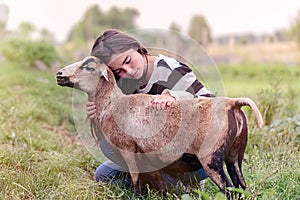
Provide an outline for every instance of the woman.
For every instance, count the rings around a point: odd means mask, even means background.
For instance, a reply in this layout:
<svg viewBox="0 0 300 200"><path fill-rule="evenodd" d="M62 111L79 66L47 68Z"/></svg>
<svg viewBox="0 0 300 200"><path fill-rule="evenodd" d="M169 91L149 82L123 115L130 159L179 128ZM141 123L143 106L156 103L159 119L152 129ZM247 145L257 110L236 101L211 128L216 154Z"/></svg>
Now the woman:
<svg viewBox="0 0 300 200"><path fill-rule="evenodd" d="M142 93L156 95L156 97L150 104L156 109L163 109L171 104L178 99L193 98L201 96L213 96L198 80L190 68L186 65L172 58L162 55L151 55L145 47L134 38L124 33L114 30L107 30L100 36L96 40L91 51L91 55L97 57L105 63L113 72L120 88L125 94ZM184 154L180 162L165 168L163 176L164 181L168 183L175 184L174 175L179 166L186 166L197 170L190 174L190 178L194 178L199 181L203 180L207 177L199 162L196 157L192 155ZM119 161L116 158L115 162L107 161L98 167L95 174L96 181L107 182L121 182L127 185L131 185L130 178L125 177L119 165L115 163ZM105 141L100 141L100 145L103 152L109 158L114 157L113 152L109 150L110 148ZM94 102L87 102L87 113L90 119L94 117L96 109Z"/></svg>

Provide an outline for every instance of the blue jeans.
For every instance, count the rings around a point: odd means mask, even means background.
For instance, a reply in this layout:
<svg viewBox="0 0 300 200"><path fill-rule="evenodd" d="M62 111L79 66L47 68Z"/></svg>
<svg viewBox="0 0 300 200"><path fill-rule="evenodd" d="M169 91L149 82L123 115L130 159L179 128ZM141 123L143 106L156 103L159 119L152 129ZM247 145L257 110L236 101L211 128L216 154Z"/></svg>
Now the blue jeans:
<svg viewBox="0 0 300 200"><path fill-rule="evenodd" d="M113 184L120 183L124 185L125 187L129 187L132 186L131 176L126 176L124 172L120 171L121 167L113 162L109 160L102 164L96 169L95 174L95 178L96 182L112 183ZM190 179L199 181L203 180L207 178L207 176L203 168L202 168L198 170L187 174L188 177L184 177ZM166 185L175 185L179 182L177 180L171 176L163 172L162 176L163 180Z"/></svg>

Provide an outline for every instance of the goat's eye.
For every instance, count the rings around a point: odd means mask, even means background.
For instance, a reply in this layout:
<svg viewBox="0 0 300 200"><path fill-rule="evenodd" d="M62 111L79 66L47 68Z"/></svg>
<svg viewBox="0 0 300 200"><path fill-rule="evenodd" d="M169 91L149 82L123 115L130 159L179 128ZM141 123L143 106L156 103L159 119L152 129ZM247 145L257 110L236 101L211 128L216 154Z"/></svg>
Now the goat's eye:
<svg viewBox="0 0 300 200"><path fill-rule="evenodd" d="M84 65L86 66L82 67L88 71L94 71L96 70L92 67L89 67L89 65Z"/></svg>

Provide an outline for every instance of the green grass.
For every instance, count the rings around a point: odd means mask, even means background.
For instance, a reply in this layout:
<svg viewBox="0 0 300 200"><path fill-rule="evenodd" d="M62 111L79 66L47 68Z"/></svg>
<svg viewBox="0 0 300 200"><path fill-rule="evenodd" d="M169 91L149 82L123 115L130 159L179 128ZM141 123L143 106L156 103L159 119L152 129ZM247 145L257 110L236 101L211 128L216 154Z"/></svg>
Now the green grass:
<svg viewBox="0 0 300 200"><path fill-rule="evenodd" d="M268 65L253 63L244 63L246 64L230 65L224 65L218 67L222 76L227 96L239 96L244 95L254 97L260 92L265 89L278 83L282 92L287 95L291 91L296 91L300 88L299 84L300 76L300 67L288 67L280 64L274 65Z"/></svg>
<svg viewBox="0 0 300 200"><path fill-rule="evenodd" d="M127 190L117 185L95 184L93 177L94 170L100 163L82 146L76 132L72 115L71 96L73 90L57 86L53 72L42 72L1 61L0 66L0 193L0 199L130 199L135 198L131 190ZM297 199L300 195L300 155L299 151L300 133L300 117L296 117L300 112L299 81L300 71L299 67L290 68L279 65L268 66L255 64L246 64L242 65L220 66L220 72L222 76L227 96L248 96L254 99L257 103L267 121L267 125L261 130L256 129L253 120L249 112L249 140L243 165L244 175L248 184L248 188L245 194L246 199ZM219 199L223 198L214 184L208 179L203 192L197 185L193 186L193 192L188 196L170 192L165 198L152 191L142 199L199 199L199 194L204 199L214 198Z"/></svg>
<svg viewBox="0 0 300 200"><path fill-rule="evenodd" d="M56 197L62 198L66 194L70 196L70 199L85 192L87 183L93 185L92 177L95 166L95 162L76 139L74 132L71 110L70 90L63 89L56 86L54 74L49 72L41 72L30 69L12 65L8 63L1 63L0 74L0 82L1 80L0 93L1 98L0 107L0 174L0 199L40 199ZM79 191L75 191L75 187L84 188ZM74 142L70 143L70 138L74 138Z"/></svg>

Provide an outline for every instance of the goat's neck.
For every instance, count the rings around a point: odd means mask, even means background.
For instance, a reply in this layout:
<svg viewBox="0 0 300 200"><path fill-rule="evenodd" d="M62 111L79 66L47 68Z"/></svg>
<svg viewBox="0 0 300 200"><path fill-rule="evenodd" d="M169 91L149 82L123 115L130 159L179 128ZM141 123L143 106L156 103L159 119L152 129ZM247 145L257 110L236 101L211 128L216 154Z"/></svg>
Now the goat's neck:
<svg viewBox="0 0 300 200"><path fill-rule="evenodd" d="M120 89L117 86L113 73L110 71L108 71L108 81L103 78L101 78L99 82L95 93L93 94L95 95L89 95L89 101L93 101L96 103L97 109L106 109L114 100L123 96L125 96L124 95Z"/></svg>

